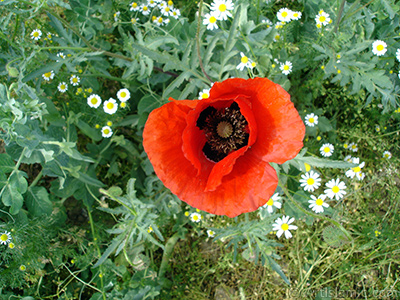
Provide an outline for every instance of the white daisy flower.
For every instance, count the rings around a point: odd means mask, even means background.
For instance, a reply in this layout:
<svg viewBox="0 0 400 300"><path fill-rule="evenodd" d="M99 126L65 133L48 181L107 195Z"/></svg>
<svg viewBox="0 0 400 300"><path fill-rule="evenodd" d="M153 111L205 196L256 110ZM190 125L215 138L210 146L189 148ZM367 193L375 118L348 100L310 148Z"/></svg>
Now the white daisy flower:
<svg viewBox="0 0 400 300"><path fill-rule="evenodd" d="M333 145L329 143L326 143L321 146L320 151L321 155L325 157L329 157L333 154L334 150L334 146Z"/></svg>
<svg viewBox="0 0 400 300"><path fill-rule="evenodd" d="M112 136L113 132L110 126L104 126L103 128L102 126L101 133L102 131L102 135L104 138L108 138Z"/></svg>
<svg viewBox="0 0 400 300"><path fill-rule="evenodd" d="M5 245L11 242L11 233L6 231L4 232L0 235L0 244L4 244Z"/></svg>
<svg viewBox="0 0 400 300"><path fill-rule="evenodd" d="M361 169L364 167L365 163L365 162L360 163L360 159L358 158L352 158L352 160L351 162L358 165L359 166L354 167L349 170L347 170L345 174L347 177L354 178L355 175L358 180L362 180L363 179L365 175L362 171Z"/></svg>
<svg viewBox="0 0 400 300"><path fill-rule="evenodd" d="M229 12L234 9L234 5L232 2L232 0L214 0L212 4L211 5L211 9L215 14L218 20L226 20L229 18L227 17L232 17L232 14Z"/></svg>
<svg viewBox="0 0 400 300"><path fill-rule="evenodd" d="M118 98L121 102L125 102L129 100L130 98L130 93L128 89L124 88L122 89L121 89L117 92L117 96Z"/></svg>
<svg viewBox="0 0 400 300"><path fill-rule="evenodd" d="M47 81L49 81L53 79L55 74L54 75L54 71L52 69L51 71L46 73L42 74L43 79Z"/></svg>
<svg viewBox="0 0 400 300"><path fill-rule="evenodd" d="M324 194L320 195L319 194L318 198L313 195L310 196L312 200L307 201L310 203L309 208L310 208L316 213L322 213L324 210L324 206L325 208L329 207L329 203L328 205L324 200L325 200L327 196Z"/></svg>
<svg viewBox="0 0 400 300"><path fill-rule="evenodd" d="M286 63L281 63L280 65L280 69L284 75L287 75L291 73L292 69L292 63L289 61L284 62Z"/></svg>
<svg viewBox="0 0 400 300"><path fill-rule="evenodd" d="M130 5L130 11L139 11L140 9L140 7L138 3L136 2L132 2Z"/></svg>
<svg viewBox="0 0 400 300"><path fill-rule="evenodd" d="M336 198L336 200L343 198L346 193L345 188L346 190L346 186L345 183L338 178L339 179L332 179L324 185L330 189L327 189L323 192L331 199Z"/></svg>
<svg viewBox="0 0 400 300"><path fill-rule="evenodd" d="M41 38L42 34L41 30L37 29L33 30L31 34L31 38L34 40L39 40Z"/></svg>
<svg viewBox="0 0 400 300"><path fill-rule="evenodd" d="M87 99L87 103L90 107L94 108L98 108L100 105L102 101L100 96L96 94L94 94L90 95Z"/></svg>
<svg viewBox="0 0 400 300"><path fill-rule="evenodd" d="M293 13L292 11L291 19L294 20L299 20L301 18L302 14L300 11L294 11Z"/></svg>
<svg viewBox="0 0 400 300"><path fill-rule="evenodd" d="M149 7L153 7L157 6L158 2L154 0L148 0L148 2L147 3Z"/></svg>
<svg viewBox="0 0 400 300"><path fill-rule="evenodd" d="M103 106L104 112L108 113L109 114L113 114L117 111L118 107L118 105L115 99L111 98L110 99L104 102Z"/></svg>
<svg viewBox="0 0 400 300"><path fill-rule="evenodd" d="M118 11L114 13L114 21L117 22L119 20L120 12L121 11Z"/></svg>
<svg viewBox="0 0 400 300"><path fill-rule="evenodd" d="M215 236L215 232L213 230L209 229L207 231L207 236L210 237L214 237Z"/></svg>
<svg viewBox="0 0 400 300"><path fill-rule="evenodd" d="M175 8L176 9L172 9L171 14L171 16L175 18L176 19L178 19L181 14L179 9Z"/></svg>
<svg viewBox="0 0 400 300"><path fill-rule="evenodd" d="M57 52L57 57L59 57L63 59L67 58L66 57L66 54L65 56L63 52L59 52L58 54ZM59 60L56 60L56 62L59 62Z"/></svg>
<svg viewBox="0 0 400 300"><path fill-rule="evenodd" d="M316 188L317 190L321 184L321 179L319 174L318 173L311 170L311 171L301 175L302 180L301 178L299 181L301 183L300 185L305 191L309 191L313 192Z"/></svg>
<svg viewBox="0 0 400 300"><path fill-rule="evenodd" d="M271 21L268 19L263 19L261 22L267 25L268 28L273 25L272 21Z"/></svg>
<svg viewBox="0 0 400 300"><path fill-rule="evenodd" d="M351 155L347 155L344 159L344 161L352 163L352 156Z"/></svg>
<svg viewBox="0 0 400 300"><path fill-rule="evenodd" d="M397 48L396 54L396 58L400 63L400 47L398 50Z"/></svg>
<svg viewBox="0 0 400 300"><path fill-rule="evenodd" d="M292 20L292 16L293 12L290 9L286 8L281 8L277 13L277 19L282 22L290 22Z"/></svg>
<svg viewBox="0 0 400 300"><path fill-rule="evenodd" d="M390 159L392 156L391 152L387 151L385 151L384 150L383 155L382 157L386 159Z"/></svg>
<svg viewBox="0 0 400 300"><path fill-rule="evenodd" d="M305 124L310 127L313 127L318 124L318 116L313 113L312 113L305 115Z"/></svg>
<svg viewBox="0 0 400 300"><path fill-rule="evenodd" d="M358 150L357 144L355 143L350 143L349 145L349 149L353 152L357 152Z"/></svg>
<svg viewBox="0 0 400 300"><path fill-rule="evenodd" d="M241 57L241 61L239 65L236 68L241 71L246 67L251 69L253 68L252 64L252 60L251 60L242 52L240 52Z"/></svg>
<svg viewBox="0 0 400 300"><path fill-rule="evenodd" d="M207 29L210 30L218 29L219 28L217 24L217 20L216 16L212 13L207 13L204 17L203 21L203 25L207 25Z"/></svg>
<svg viewBox="0 0 400 300"><path fill-rule="evenodd" d="M210 88L208 89L203 89L201 92L200 90L199 97L200 100L209 98L210 94Z"/></svg>
<svg viewBox="0 0 400 300"><path fill-rule="evenodd" d="M317 25L321 25L325 26L329 24L331 20L328 13L323 12L325 11L320 11L318 15L316 15L315 20L317 24Z"/></svg>
<svg viewBox="0 0 400 300"><path fill-rule="evenodd" d="M67 83L63 82L62 82L58 84L57 88L61 93L65 93L68 89L68 87Z"/></svg>
<svg viewBox="0 0 400 300"><path fill-rule="evenodd" d="M140 7L140 10L143 15L149 15L151 11L150 7L148 5L144 4L143 3Z"/></svg>
<svg viewBox="0 0 400 300"><path fill-rule="evenodd" d="M278 218L273 225L273 230L278 232L276 234L279 239L282 235L284 233L286 238L288 239L292 237L290 230L296 230L298 227L294 225L289 225L294 222L295 218L292 217L291 220L289 216L283 216L282 218Z"/></svg>
<svg viewBox="0 0 400 300"><path fill-rule="evenodd" d="M201 214L200 214L196 212L192 213L191 212L190 216L189 216L192 222L196 222L196 223L200 222L202 218Z"/></svg>
<svg viewBox="0 0 400 300"><path fill-rule="evenodd" d="M273 212L273 206L274 206L278 209L280 209L283 203L279 202L281 198L279 195L279 193L275 193L268 201L268 202L261 207L267 209L268 212L272 214Z"/></svg>
<svg viewBox="0 0 400 300"><path fill-rule="evenodd" d="M171 15L172 13L172 9L170 7L166 6L164 6L161 10L161 14L167 17Z"/></svg>
<svg viewBox="0 0 400 300"><path fill-rule="evenodd" d="M159 17L154 18L153 23L154 23L159 26L161 26L165 24L165 20L166 20L168 19L163 19L161 16Z"/></svg>
<svg viewBox="0 0 400 300"><path fill-rule="evenodd" d="M372 51L374 55L381 56L385 54L387 50L387 45L384 41L378 40L377 40L373 42L372 47Z"/></svg>
<svg viewBox="0 0 400 300"><path fill-rule="evenodd" d="M75 86L79 85L80 79L80 77L76 75L72 75L70 79L70 83L74 86Z"/></svg>

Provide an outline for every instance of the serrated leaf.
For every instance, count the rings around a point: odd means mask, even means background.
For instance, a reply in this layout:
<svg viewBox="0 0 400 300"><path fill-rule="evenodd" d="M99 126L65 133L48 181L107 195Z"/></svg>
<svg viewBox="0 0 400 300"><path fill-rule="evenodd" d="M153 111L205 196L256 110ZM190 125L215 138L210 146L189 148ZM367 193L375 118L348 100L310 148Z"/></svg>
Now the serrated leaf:
<svg viewBox="0 0 400 300"><path fill-rule="evenodd" d="M123 241L124 237L125 236L121 234L121 235L116 236L100 258L99 259L93 267L94 268L96 268L102 264L111 254L113 252L118 248Z"/></svg>
<svg viewBox="0 0 400 300"><path fill-rule="evenodd" d="M312 47L322 53L326 54L326 50L322 47L314 43L313 42Z"/></svg>
<svg viewBox="0 0 400 300"><path fill-rule="evenodd" d="M161 106L163 102L159 99L157 98L153 95L146 95L139 101L138 108L138 114L140 115L151 112L152 110Z"/></svg>
<svg viewBox="0 0 400 300"><path fill-rule="evenodd" d="M47 191L44 187L39 187L35 186L33 187L28 189L26 196L26 205L28 209L29 212L34 216L38 217L44 215L50 215L52 211L53 207L52 203L49 198L49 195Z"/></svg>

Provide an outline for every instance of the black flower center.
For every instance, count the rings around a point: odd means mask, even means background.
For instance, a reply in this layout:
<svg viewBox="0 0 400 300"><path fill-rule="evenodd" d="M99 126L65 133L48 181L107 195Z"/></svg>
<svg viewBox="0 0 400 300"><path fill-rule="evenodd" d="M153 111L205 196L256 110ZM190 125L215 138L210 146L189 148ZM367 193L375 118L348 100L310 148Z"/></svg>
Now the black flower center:
<svg viewBox="0 0 400 300"><path fill-rule="evenodd" d="M244 116L241 114L240 109L237 103L233 102L229 107L217 109L212 106L208 107L201 112L197 121L196 124L205 134L207 141L203 148L203 152L207 158L214 162L218 162L224 158L232 152L237 150L247 145L249 136L248 129L248 123Z"/></svg>

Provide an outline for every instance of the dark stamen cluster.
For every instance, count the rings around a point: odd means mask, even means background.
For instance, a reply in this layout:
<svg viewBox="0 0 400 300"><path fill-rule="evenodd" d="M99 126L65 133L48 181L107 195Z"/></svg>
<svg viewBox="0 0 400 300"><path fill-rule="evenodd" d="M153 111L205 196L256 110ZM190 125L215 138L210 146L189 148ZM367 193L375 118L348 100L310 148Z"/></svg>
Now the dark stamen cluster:
<svg viewBox="0 0 400 300"><path fill-rule="evenodd" d="M203 148L203 152L206 156L206 157L215 162L220 161L232 152L244 147L248 142L249 134L247 131L247 127L248 123L244 116L241 114L240 109L237 103L233 102L230 107L219 109L209 106L201 112L196 124L205 134L207 141Z"/></svg>

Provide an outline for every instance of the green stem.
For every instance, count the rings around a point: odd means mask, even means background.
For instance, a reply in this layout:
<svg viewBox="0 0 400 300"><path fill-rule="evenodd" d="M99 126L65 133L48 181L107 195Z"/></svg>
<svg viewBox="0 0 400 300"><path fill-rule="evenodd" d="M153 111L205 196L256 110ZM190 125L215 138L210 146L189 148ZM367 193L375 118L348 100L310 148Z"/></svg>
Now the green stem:
<svg viewBox="0 0 400 300"><path fill-rule="evenodd" d="M88 51L88 52L93 50L88 47L74 47L56 46L50 46L46 47L42 47L38 49L38 53L39 52L43 50L73 50Z"/></svg>
<svg viewBox="0 0 400 300"><path fill-rule="evenodd" d="M337 33L338 27L343 13L344 7L346 0L342 0L341 4L337 18L335 26L333 32L336 33Z"/></svg>
<svg viewBox="0 0 400 300"><path fill-rule="evenodd" d="M200 0L198 18L197 30L196 35L197 50L197 54L199 61L200 67L203 73L212 84L213 80L209 77L204 68L201 56L200 49L200 36L201 20L202 12L203 0Z"/></svg>
<svg viewBox="0 0 400 300"><path fill-rule="evenodd" d="M163 255L162 260L159 271L159 277L162 278L164 277L168 264L174 248L179 239L181 234L178 232L176 232L167 242L165 246L165 249Z"/></svg>
<svg viewBox="0 0 400 300"><path fill-rule="evenodd" d="M314 218L321 219L331 223L334 225L345 234L349 241L353 242L353 239L346 229L338 222L332 219L325 216L316 214L306 210L295 200L285 186L284 186L280 184L279 185L287 196L292 204L294 205L301 211L305 214L310 216Z"/></svg>
<svg viewBox="0 0 400 300"><path fill-rule="evenodd" d="M101 257L101 251L97 242L97 235L94 226L93 217L92 219L91 209L88 204L84 201L88 213L90 226L91 226L91 230L93 238L93 242L96 248L98 255L98 257ZM104 283L103 276L102 265L99 266L100 273L101 291L103 298L103 300L106 300L106 295L104 289ZM86 188L92 196L94 196L90 189L86 184L85 186Z"/></svg>
<svg viewBox="0 0 400 300"><path fill-rule="evenodd" d="M37 186L36 185L41 178L42 178L43 174L42 170L41 170L29 187L30 188L35 187L33 186Z"/></svg>
<svg viewBox="0 0 400 300"><path fill-rule="evenodd" d="M112 195L108 193L108 191L102 188L100 188L99 192L105 195L118 203L123 206L130 211L132 215L137 216L137 212L135 210L124 203L117 198Z"/></svg>

